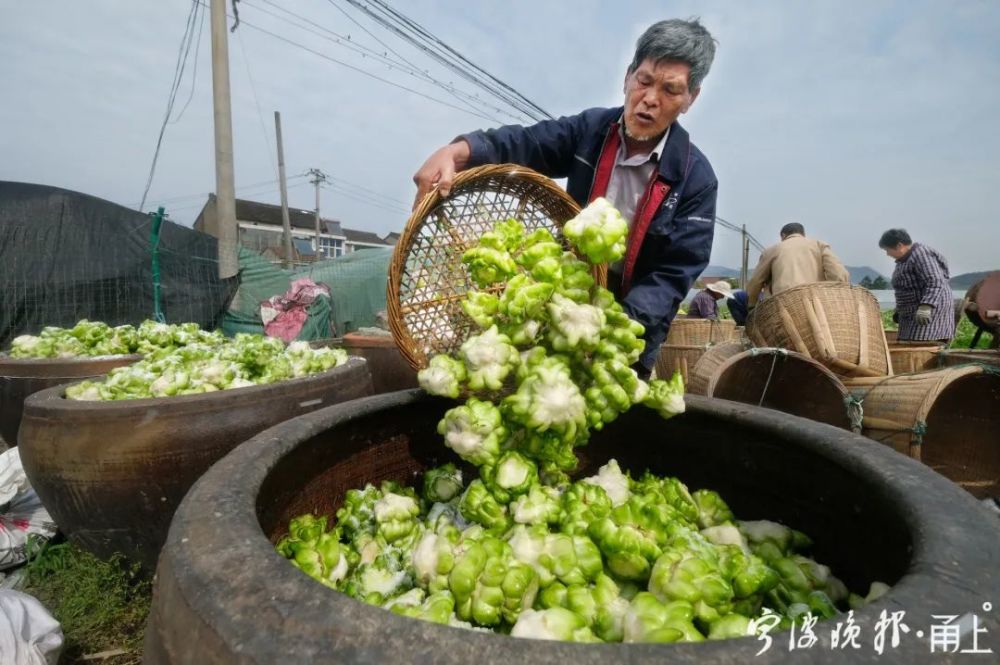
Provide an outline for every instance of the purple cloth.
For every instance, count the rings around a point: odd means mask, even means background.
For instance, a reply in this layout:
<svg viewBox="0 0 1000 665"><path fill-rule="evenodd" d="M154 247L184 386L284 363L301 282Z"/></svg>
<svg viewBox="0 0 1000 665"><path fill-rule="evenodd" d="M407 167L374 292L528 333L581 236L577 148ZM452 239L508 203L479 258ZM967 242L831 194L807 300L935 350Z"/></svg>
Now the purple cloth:
<svg viewBox="0 0 1000 665"><path fill-rule="evenodd" d="M951 339L955 332L955 319L953 298L949 281L949 270L946 260L934 249L915 242L908 253L902 258L897 260L891 281L895 294L899 328L899 340L940 340ZM934 306L929 324L919 325L915 318L917 307L922 304Z"/></svg>
<svg viewBox="0 0 1000 665"><path fill-rule="evenodd" d="M694 296L689 306L688 311L687 318L718 319L718 309L716 300L707 291L703 290Z"/></svg>

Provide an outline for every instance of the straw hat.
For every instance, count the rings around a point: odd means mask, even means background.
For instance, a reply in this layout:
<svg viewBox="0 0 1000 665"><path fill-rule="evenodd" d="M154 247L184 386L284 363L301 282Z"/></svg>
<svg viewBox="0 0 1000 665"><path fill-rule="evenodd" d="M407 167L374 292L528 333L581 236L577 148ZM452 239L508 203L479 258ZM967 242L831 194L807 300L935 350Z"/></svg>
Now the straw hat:
<svg viewBox="0 0 1000 665"><path fill-rule="evenodd" d="M733 295L732 288L728 282L720 280L716 282L708 284L704 287L708 290L727 298L731 298Z"/></svg>

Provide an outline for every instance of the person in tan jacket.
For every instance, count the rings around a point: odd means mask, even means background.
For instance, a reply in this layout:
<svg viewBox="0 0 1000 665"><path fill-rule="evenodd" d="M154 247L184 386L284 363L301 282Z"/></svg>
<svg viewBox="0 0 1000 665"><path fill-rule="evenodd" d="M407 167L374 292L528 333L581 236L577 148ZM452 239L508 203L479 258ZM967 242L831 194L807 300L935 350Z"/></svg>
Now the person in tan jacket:
<svg viewBox="0 0 1000 665"><path fill-rule="evenodd" d="M825 281L850 282L849 273L832 251L829 245L819 240L807 238L803 226L798 223L785 224L780 233L781 242L765 249L747 287L748 297L748 304L751 308L756 305L762 289L767 286L772 296L799 285Z"/></svg>

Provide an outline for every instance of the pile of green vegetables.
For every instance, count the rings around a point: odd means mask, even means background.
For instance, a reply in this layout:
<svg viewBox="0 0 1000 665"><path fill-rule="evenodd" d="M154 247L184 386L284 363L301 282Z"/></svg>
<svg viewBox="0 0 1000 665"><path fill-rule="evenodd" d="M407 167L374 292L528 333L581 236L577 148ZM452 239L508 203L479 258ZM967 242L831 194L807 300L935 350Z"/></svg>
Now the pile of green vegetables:
<svg viewBox="0 0 1000 665"><path fill-rule="evenodd" d="M201 341L193 341L178 347L163 347L150 353L142 360L132 365L111 370L105 379L98 381L87 380L66 388L66 398L78 400L123 400L197 394L278 382L325 371L346 362L348 357L343 349L322 348L312 349L307 342L298 341L287 345L280 339L241 333L230 339L219 334L199 332Z"/></svg>
<svg viewBox="0 0 1000 665"><path fill-rule="evenodd" d="M601 198L564 226L564 234L579 255L565 250L547 230L528 232L515 220L501 221L462 257L477 288L469 292L463 309L483 331L468 338L455 355L436 355L418 378L428 393L466 400L446 413L437 428L445 444L479 472L469 483L453 464L426 471L421 492L390 482L349 491L332 527L325 518L306 514L293 519L277 550L301 570L329 587L400 614L445 624L492 630L520 637L577 641L675 642L741 636L766 607L781 614L786 625L807 614L831 617L851 599L845 586L825 567L802 554L810 543L805 535L773 522L738 522L717 492L706 490L691 492L680 481L647 473L634 480L612 460L591 477L571 482L569 475L578 466L574 449L633 405L644 404L667 418L684 411L682 379L642 381L631 367L643 349L643 327L628 318L610 292L594 284L590 265L620 259L628 227L618 212Z"/></svg>
<svg viewBox="0 0 1000 665"><path fill-rule="evenodd" d="M136 354L148 355L158 352L165 352L194 343L217 344L224 340L221 332L208 332L200 329L196 323L168 324L148 320L136 327L131 325L111 326L102 322L94 322L83 319L71 328L47 326L37 335L20 335L12 341L9 356L13 358L65 358Z"/></svg>

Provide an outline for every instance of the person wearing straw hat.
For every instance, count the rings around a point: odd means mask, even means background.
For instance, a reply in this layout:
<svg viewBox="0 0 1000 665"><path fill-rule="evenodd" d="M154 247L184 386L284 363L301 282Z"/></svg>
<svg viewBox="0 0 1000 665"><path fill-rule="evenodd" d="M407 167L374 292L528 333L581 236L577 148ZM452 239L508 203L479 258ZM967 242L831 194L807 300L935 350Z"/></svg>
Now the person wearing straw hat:
<svg viewBox="0 0 1000 665"><path fill-rule="evenodd" d="M849 273L828 244L816 239L806 237L803 225L799 223L790 223L781 228L779 243L764 250L747 286L748 308L752 308L756 305L762 291L766 286L772 296L799 285L827 281L850 283Z"/></svg>
<svg viewBox="0 0 1000 665"><path fill-rule="evenodd" d="M699 21L672 19L654 23L640 37L624 78L624 105L616 108L592 108L579 114L541 122L527 127L513 125L464 134L432 154L413 177L418 189L414 207L435 187L446 197L457 171L485 164L513 163L526 166L553 178L566 178L566 191L581 207L603 195L619 210L630 225L625 259L609 268L609 285L630 317L645 326L646 349L635 369L643 378L648 377L679 305L709 261L713 239L718 181L707 158L694 145L677 119L693 105L714 59L716 41Z"/></svg>
<svg viewBox="0 0 1000 665"><path fill-rule="evenodd" d="M880 237L879 246L896 263L891 280L896 300L895 318L899 325L898 339L916 341L932 340L946 342L954 336L956 325L948 264L942 255L930 247L913 241L905 229L889 229Z"/></svg>
<svg viewBox="0 0 1000 665"><path fill-rule="evenodd" d="M718 320L718 308L717 301L723 298L730 298L733 294L732 289L728 282L720 280L705 285L704 289L694 296L688 308L687 318Z"/></svg>

